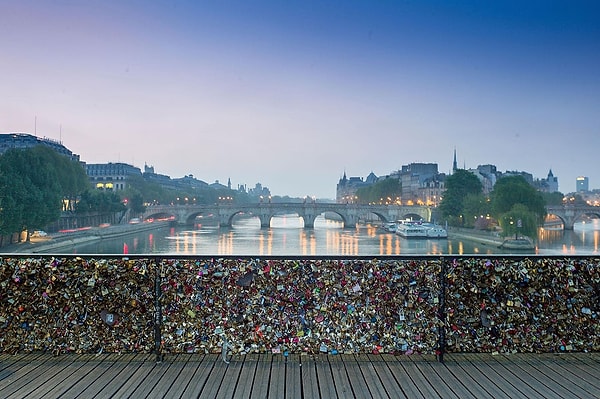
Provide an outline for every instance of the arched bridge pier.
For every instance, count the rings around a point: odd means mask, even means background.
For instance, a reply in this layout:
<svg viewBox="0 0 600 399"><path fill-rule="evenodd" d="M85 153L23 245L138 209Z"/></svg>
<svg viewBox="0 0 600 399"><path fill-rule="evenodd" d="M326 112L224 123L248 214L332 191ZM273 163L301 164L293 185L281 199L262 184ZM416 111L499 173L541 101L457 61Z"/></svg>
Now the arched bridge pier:
<svg viewBox="0 0 600 399"><path fill-rule="evenodd" d="M296 214L303 219L305 228L314 228L314 224L317 217L328 212L337 214L342 220L345 228L355 228L360 219L370 214L376 215L383 223L392 221L410 219L420 219L426 221L431 221L431 207L422 206L384 205L341 204L333 203L313 203L270 203L248 204L182 205L167 205L149 206L141 217L145 218L173 217L178 224L193 224L196 217L200 216L217 218L220 226L231 227L234 217L239 214L251 215L260 219L261 228L268 228L272 219L275 215L290 214Z"/></svg>
<svg viewBox="0 0 600 399"><path fill-rule="evenodd" d="M576 222L584 220L585 216L600 218L600 207L596 206L578 205L567 205L563 206L551 206L547 207L547 214L557 216L563 222L564 230L573 230L574 225Z"/></svg>

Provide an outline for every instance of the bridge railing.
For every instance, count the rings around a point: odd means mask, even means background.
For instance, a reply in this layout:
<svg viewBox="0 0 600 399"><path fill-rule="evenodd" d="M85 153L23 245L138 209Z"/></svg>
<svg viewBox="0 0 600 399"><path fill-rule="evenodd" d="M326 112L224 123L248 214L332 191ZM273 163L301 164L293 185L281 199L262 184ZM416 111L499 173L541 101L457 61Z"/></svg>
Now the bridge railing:
<svg viewBox="0 0 600 399"><path fill-rule="evenodd" d="M225 340L233 353L264 352L391 353L395 354L436 353L442 358L445 352L561 352L600 351L600 259L590 257L426 256L422 257L346 258L319 257L309 258L277 257L264 258L145 256L127 257L28 256L11 255L0 260L0 351L9 353L40 351L59 353L136 352L157 353L221 352Z"/></svg>

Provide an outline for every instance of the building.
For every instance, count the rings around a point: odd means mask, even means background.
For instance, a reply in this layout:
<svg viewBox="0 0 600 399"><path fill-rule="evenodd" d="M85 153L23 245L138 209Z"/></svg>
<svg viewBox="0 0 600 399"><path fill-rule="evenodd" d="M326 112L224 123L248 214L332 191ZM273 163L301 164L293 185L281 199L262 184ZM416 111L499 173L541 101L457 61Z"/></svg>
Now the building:
<svg viewBox="0 0 600 399"><path fill-rule="evenodd" d="M542 192L553 193L558 191L558 179L553 174L552 170L550 168L548 175L546 179L540 179L535 181L534 187L538 190Z"/></svg>
<svg viewBox="0 0 600 399"><path fill-rule="evenodd" d="M142 177L142 173L140 169L131 165L123 163L108 163L104 164L86 164L85 166L87 174L93 186L98 189L111 191L126 190L128 180L133 177Z"/></svg>
<svg viewBox="0 0 600 399"><path fill-rule="evenodd" d="M469 169L480 181L482 185L483 195L489 195L493 189L496 182L499 174L495 165L487 164L485 165L480 165L475 169Z"/></svg>
<svg viewBox="0 0 600 399"><path fill-rule="evenodd" d="M357 200L356 195L358 189L369 186L377 182L378 178L372 171L364 181L362 177L350 177L349 179L344 171L343 177L339 181L336 188L336 203L351 203Z"/></svg>
<svg viewBox="0 0 600 399"><path fill-rule="evenodd" d="M576 192L588 192L589 190L589 182L588 177L580 176L576 178Z"/></svg>
<svg viewBox="0 0 600 399"><path fill-rule="evenodd" d="M0 155L10 149L24 149L33 147L39 145L44 145L51 148L58 153L66 156L75 161L79 162L80 158L78 154L74 154L59 141L44 137L43 139L36 136L24 133L8 133L6 134L0 134Z"/></svg>
<svg viewBox="0 0 600 399"><path fill-rule="evenodd" d="M399 173L399 177L402 189L401 196L402 203L415 204L438 204L445 188L445 174L439 174L437 163L412 163L407 165L403 165Z"/></svg>

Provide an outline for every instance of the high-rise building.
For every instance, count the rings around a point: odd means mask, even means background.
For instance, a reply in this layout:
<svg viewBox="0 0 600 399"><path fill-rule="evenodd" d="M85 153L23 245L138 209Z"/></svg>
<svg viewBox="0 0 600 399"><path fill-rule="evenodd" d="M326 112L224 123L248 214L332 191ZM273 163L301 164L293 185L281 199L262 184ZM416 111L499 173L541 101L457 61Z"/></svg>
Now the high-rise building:
<svg viewBox="0 0 600 399"><path fill-rule="evenodd" d="M588 192L589 190L589 184L588 177L580 176L576 178L576 191L579 192Z"/></svg>

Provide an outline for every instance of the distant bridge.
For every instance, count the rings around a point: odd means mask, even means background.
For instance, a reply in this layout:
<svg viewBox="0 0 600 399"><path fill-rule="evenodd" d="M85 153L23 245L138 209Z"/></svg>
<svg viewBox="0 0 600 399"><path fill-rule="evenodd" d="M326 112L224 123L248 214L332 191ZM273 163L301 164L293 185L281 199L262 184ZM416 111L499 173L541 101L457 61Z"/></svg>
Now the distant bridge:
<svg viewBox="0 0 600 399"><path fill-rule="evenodd" d="M596 206L582 205L567 205L563 206L549 206L546 208L549 215L554 215L561 219L565 230L572 230L575 222L583 220L583 216L594 216L600 219L600 207Z"/></svg>
<svg viewBox="0 0 600 399"><path fill-rule="evenodd" d="M327 212L331 212L340 216L346 228L354 228L359 220L369 214L374 214L383 222L407 219L420 219L431 222L431 208L426 206L378 205L344 204L308 202L310 203L280 203L234 204L196 205L162 205L148 206L142 217L145 219L152 218L174 217L178 224L193 224L196 217L201 216L205 217L212 216L218 220L220 226L231 227L233 218L239 214L251 215L259 218L261 227L268 228L274 215L289 214L296 214L303 219L305 228L314 228L314 221L320 215Z"/></svg>

